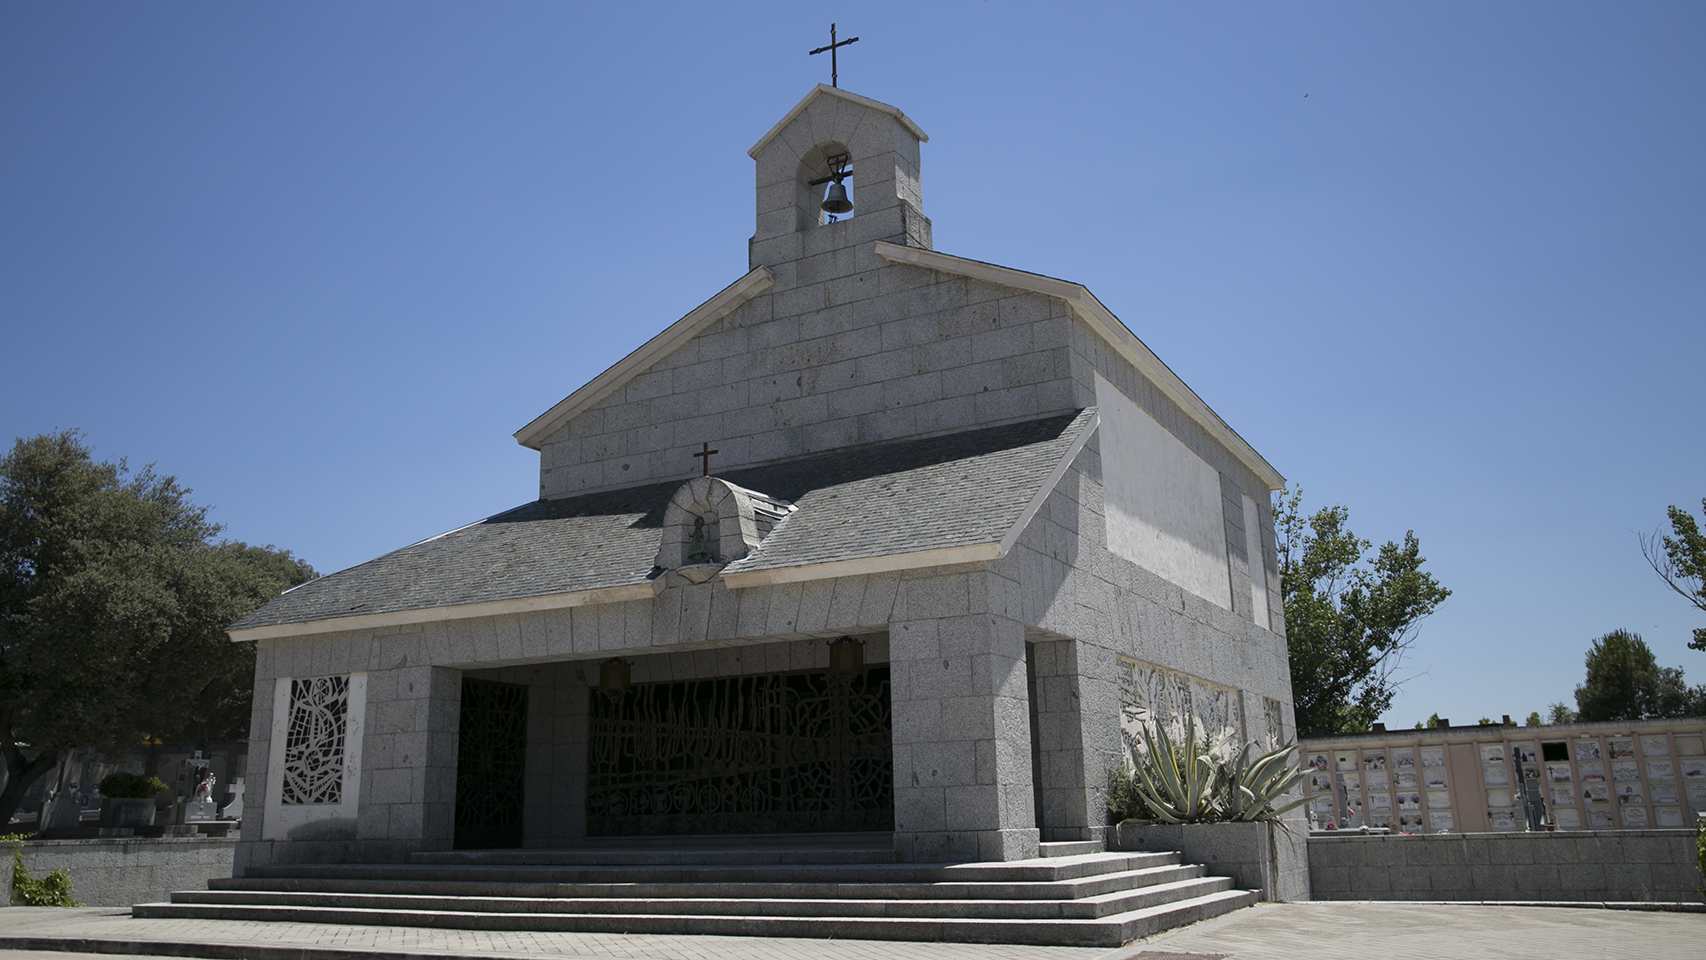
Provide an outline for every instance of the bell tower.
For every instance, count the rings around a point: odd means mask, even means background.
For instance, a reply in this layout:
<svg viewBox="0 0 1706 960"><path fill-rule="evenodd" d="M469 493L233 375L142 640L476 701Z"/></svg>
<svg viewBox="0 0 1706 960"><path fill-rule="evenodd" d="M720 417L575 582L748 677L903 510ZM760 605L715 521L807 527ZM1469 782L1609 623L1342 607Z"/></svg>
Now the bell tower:
<svg viewBox="0 0 1706 960"><path fill-rule="evenodd" d="M749 247L749 267L784 263L845 246L878 240L927 249L931 246L930 221L923 215L919 147L929 137L898 108L820 83L747 152L756 162L756 230Z"/></svg>

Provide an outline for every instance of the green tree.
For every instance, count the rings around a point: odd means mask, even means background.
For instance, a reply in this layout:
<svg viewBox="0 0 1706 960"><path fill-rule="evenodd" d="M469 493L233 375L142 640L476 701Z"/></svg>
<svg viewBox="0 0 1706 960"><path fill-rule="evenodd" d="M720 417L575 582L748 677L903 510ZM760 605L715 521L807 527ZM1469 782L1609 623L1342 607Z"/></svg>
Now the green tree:
<svg viewBox="0 0 1706 960"><path fill-rule="evenodd" d="M1530 727L1537 727L1543 725L1542 717L1538 711L1533 711L1526 719L1524 725Z"/></svg>
<svg viewBox="0 0 1706 960"><path fill-rule="evenodd" d="M150 467L131 475L124 463L96 462L75 430L18 440L0 463L0 754L8 777L0 796L0 823L11 817L28 786L53 767L62 750L82 746L115 749L146 735L173 736L192 731L204 736L245 708L253 676L253 645L230 643L222 629L283 589L314 577L311 568L282 550L214 540L220 529L171 477L155 475Z"/></svg>
<svg viewBox="0 0 1706 960"><path fill-rule="evenodd" d="M1706 686L1687 687L1681 669L1659 667L1653 653L1639 635L1623 630L1615 630L1593 641L1586 655L1587 676L1584 683L1575 689L1579 720L1583 722L1619 721L1706 715Z"/></svg>
<svg viewBox="0 0 1706 960"><path fill-rule="evenodd" d="M1400 682L1394 675L1416 637L1417 625L1451 594L1426 571L1414 531L1407 532L1402 543L1386 542L1370 557L1371 544L1347 529L1348 511L1342 506L1325 507L1306 517L1302 511L1300 490L1280 499L1276 515L1287 638L1298 729L1315 736L1365 730L1388 708Z"/></svg>
<svg viewBox="0 0 1706 960"><path fill-rule="evenodd" d="M1547 721L1551 724L1568 724L1578 722L1578 713L1564 702L1560 701L1548 705Z"/></svg>
<svg viewBox="0 0 1706 960"><path fill-rule="evenodd" d="M1706 537L1695 517L1672 504L1667 511L1672 533L1667 535L1656 534L1640 537L1643 554L1660 578L1672 589L1702 611L1706 613ZM1690 648L1706 652L1706 627L1694 629ZM1706 514L1706 498L1702 498L1702 510Z"/></svg>

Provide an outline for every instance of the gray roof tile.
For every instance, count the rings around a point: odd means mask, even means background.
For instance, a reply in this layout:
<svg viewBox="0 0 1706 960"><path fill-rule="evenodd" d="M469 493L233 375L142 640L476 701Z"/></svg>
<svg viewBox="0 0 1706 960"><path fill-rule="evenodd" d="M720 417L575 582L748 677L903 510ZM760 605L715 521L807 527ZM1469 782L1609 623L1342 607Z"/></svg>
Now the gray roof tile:
<svg viewBox="0 0 1706 960"><path fill-rule="evenodd" d="M734 484L794 502L799 509L778 524L757 552L729 569L763 570L999 541L1010 529L1091 418L1087 411L939 437L884 444L718 474ZM666 504L682 481L673 481L555 500L536 501L299 586L231 625L242 629L541 596L644 583L651 577Z"/></svg>

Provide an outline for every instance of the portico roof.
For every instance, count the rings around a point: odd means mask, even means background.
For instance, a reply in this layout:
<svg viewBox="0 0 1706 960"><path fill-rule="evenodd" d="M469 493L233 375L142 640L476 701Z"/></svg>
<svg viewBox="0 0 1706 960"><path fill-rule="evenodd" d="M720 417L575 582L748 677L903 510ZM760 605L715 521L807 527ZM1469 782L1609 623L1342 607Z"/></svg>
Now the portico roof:
<svg viewBox="0 0 1706 960"><path fill-rule="evenodd" d="M753 554L724 568L720 577L733 588L995 559L1005 555L1096 428L1097 412L1092 408L1071 414L929 438L874 445L718 474L733 484L793 502L798 509L780 522ZM227 629L232 640L244 641L561 608L652 597L664 590L668 579L652 565L661 538L664 509L683 478L649 485L526 504L289 590Z"/></svg>

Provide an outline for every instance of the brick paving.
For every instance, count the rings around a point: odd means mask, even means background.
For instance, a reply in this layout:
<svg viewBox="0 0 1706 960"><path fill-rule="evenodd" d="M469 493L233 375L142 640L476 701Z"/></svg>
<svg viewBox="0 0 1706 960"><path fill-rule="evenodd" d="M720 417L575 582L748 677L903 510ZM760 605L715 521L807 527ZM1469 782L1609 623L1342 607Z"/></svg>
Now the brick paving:
<svg viewBox="0 0 1706 960"><path fill-rule="evenodd" d="M16 907L0 911L0 938L57 937L122 941L219 942L453 956L512 956L636 960L899 960L1096 960L1108 954L1107 948L1049 947L812 939L467 930L205 920L132 919L124 908L57 909Z"/></svg>
<svg viewBox="0 0 1706 960"><path fill-rule="evenodd" d="M1706 955L1706 914L1577 908L1335 901L1307 903L1263 904L1161 935L1107 954L1107 960L1127 957L1143 950L1226 955L1245 960L1368 960L1387 957L1402 960L1582 960L1639 958L1643 960L1699 960Z"/></svg>
<svg viewBox="0 0 1706 960"><path fill-rule="evenodd" d="M0 912L0 960L64 960L67 954L9 949L25 938L95 941L106 960L124 957L127 943L139 954L160 955L161 944L193 944L485 958L553 958L557 960L1040 960L1158 960L1161 956L1203 958L1217 954L1243 960L1367 960L1371 957L1435 960L1475 957L1493 960L1587 960L1638 956L1643 960L1697 960L1706 954L1706 914L1544 907L1348 902L1261 905L1115 949L776 938L552 933L221 921L134 919L118 908L61 909L13 907Z"/></svg>

